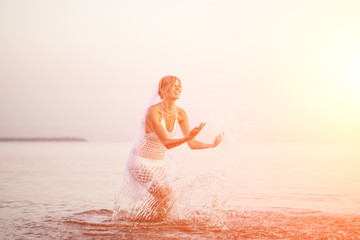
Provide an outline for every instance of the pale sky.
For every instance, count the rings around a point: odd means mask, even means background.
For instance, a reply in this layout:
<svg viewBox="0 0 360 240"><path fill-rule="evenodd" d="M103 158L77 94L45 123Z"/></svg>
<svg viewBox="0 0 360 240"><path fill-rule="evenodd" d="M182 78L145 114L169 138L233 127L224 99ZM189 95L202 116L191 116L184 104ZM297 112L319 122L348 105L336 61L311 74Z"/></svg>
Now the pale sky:
<svg viewBox="0 0 360 240"><path fill-rule="evenodd" d="M193 126L204 120L209 122L204 131L223 129L235 140L250 141L360 141L360 2L356 0L335 1L323 0L290 1L286 0L210 1L189 0L183 1L158 0L148 1L96 1L0 0L0 136L15 137L50 136L70 136L83 137L91 141L130 141L139 123L147 101L158 82L165 75L172 74L180 78L184 90L178 105L185 109Z"/></svg>

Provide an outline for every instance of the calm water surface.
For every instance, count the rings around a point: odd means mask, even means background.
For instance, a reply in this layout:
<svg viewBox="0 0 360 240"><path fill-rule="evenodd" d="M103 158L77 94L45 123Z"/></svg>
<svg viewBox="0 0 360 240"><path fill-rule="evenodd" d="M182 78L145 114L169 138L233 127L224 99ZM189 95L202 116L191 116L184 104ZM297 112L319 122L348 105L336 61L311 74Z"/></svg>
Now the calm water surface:
<svg viewBox="0 0 360 240"><path fill-rule="evenodd" d="M182 180L178 187L182 191L183 201L174 214L165 221L151 222L111 221L114 195L121 185L123 171L129 144L119 143L0 143L0 239L7 239L360 239L360 146L355 144L300 144L278 143L224 144L221 148L210 151L187 151L185 147L178 150L182 153Z"/></svg>

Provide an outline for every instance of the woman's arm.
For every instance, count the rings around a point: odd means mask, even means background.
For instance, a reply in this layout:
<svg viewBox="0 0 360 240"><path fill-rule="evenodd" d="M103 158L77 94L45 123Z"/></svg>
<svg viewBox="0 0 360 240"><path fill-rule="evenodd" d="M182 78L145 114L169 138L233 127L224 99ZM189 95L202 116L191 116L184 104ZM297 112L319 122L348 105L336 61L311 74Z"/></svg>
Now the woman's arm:
<svg viewBox="0 0 360 240"><path fill-rule="evenodd" d="M223 133L222 133L215 137L215 138L214 142L210 144L201 142L194 139L187 141L188 145L192 150L205 149L210 148L214 148L219 145L223 138ZM190 128L188 119L186 113L183 109L180 109L179 114L178 120L183 134L184 136L188 136L188 135L190 132ZM204 123L203 126L205 125Z"/></svg>
<svg viewBox="0 0 360 240"><path fill-rule="evenodd" d="M183 135L187 137L185 137L176 139L172 139L168 138L168 136L165 130L161 124L161 115L159 111L154 106L149 109L149 110L146 118L147 122L158 137L164 146L168 149L170 149L181 145L186 142L193 140L195 137L201 130L205 124L201 124L193 129L186 135Z"/></svg>

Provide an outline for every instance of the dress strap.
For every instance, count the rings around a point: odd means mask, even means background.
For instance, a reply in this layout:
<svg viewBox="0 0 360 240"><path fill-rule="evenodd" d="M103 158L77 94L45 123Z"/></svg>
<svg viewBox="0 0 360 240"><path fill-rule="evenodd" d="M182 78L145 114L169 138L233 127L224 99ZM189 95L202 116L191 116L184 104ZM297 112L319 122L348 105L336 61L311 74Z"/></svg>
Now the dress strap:
<svg viewBox="0 0 360 240"><path fill-rule="evenodd" d="M164 109L163 111L163 106L161 102L161 108L162 118L163 120L163 113Z"/></svg>

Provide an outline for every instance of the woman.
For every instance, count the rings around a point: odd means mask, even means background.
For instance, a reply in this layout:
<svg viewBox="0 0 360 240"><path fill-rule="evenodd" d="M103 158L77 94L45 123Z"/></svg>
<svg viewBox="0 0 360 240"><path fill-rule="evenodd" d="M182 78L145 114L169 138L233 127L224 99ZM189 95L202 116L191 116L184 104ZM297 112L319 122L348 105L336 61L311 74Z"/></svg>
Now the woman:
<svg viewBox="0 0 360 240"><path fill-rule="evenodd" d="M113 218L130 217L138 219L156 219L165 217L170 207L170 202L172 193L165 164L167 150L181 145L185 143L192 149L200 149L213 148L219 145L222 140L222 134L217 135L212 145L195 140L195 138L205 125L204 122L190 131L188 118L184 110L176 106L175 102L180 96L182 89L180 80L174 76L164 76L159 83L157 94L161 99L159 103L153 104L148 108L139 132L128 159L125 171L125 181L116 203ZM184 137L175 139L173 138L175 134L179 124Z"/></svg>

